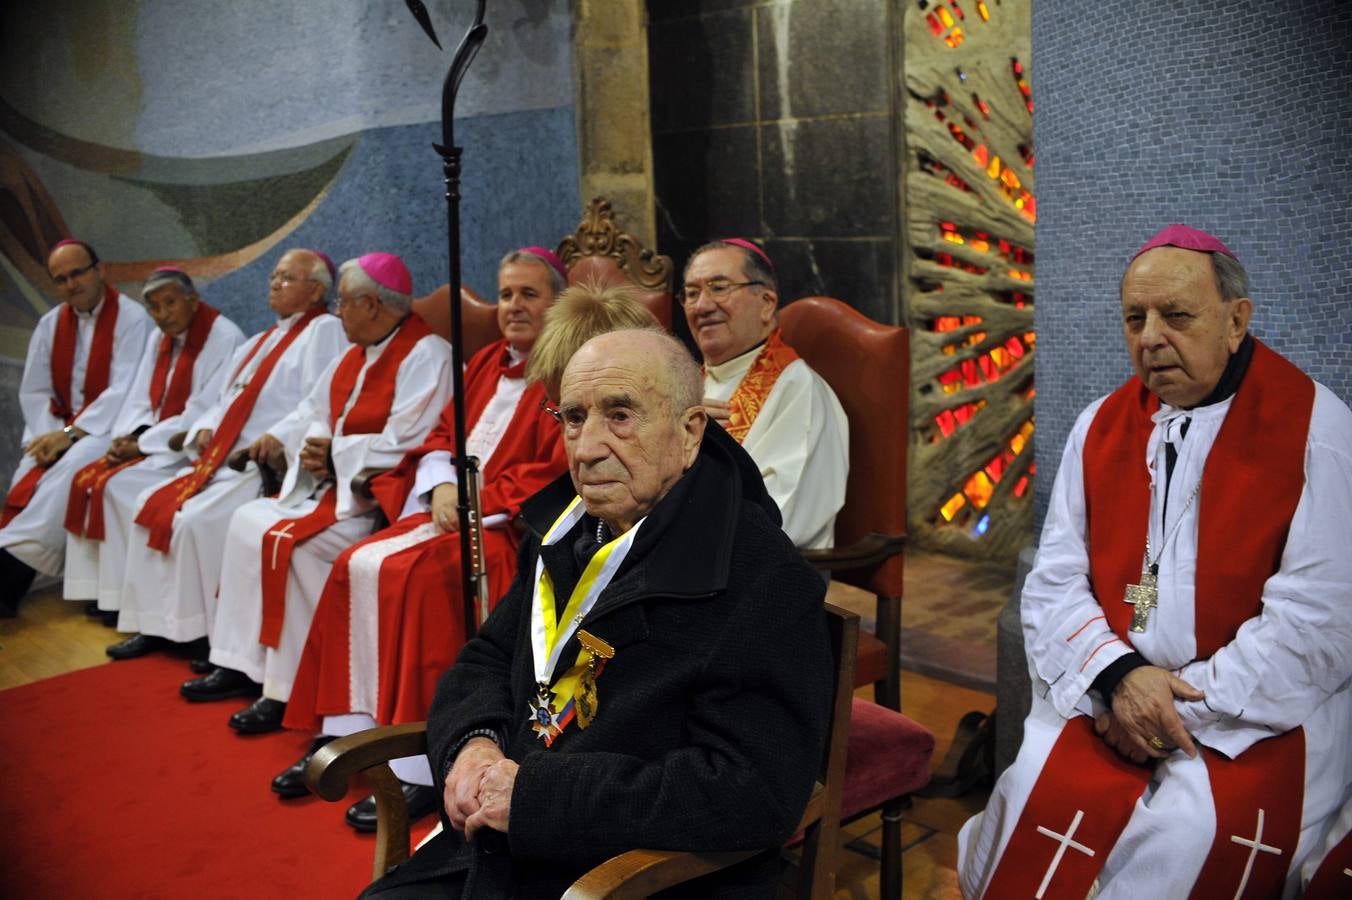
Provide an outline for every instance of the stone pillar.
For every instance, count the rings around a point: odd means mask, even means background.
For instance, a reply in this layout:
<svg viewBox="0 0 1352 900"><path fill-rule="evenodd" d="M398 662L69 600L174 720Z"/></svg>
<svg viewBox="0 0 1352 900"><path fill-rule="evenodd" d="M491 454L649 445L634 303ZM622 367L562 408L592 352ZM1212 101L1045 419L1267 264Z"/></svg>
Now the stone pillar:
<svg viewBox="0 0 1352 900"><path fill-rule="evenodd" d="M656 237L649 98L647 15L643 0L575 0L573 7L574 47L573 51L581 197L608 197L620 222L646 246L656 246Z"/></svg>

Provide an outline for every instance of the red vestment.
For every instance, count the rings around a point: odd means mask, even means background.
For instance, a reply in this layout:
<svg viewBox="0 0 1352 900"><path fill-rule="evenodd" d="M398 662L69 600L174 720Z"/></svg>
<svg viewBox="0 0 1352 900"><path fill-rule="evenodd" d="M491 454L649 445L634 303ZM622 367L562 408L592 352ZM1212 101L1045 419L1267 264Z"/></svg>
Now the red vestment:
<svg viewBox="0 0 1352 900"><path fill-rule="evenodd" d="M349 548L337 558L318 605L288 703L286 726L317 731L321 716L364 711L383 724L425 720L440 673L451 664L465 640L458 533L450 532L424 539L383 558L378 581L378 689L375 709L353 709L353 680L373 673L352 672L350 634L352 614L350 559L360 548L404 535L431 522L428 512L414 513ZM561 474L567 466L558 425L540 408L544 388L538 383L526 387L498 444L484 468L480 495L483 516L516 515L522 502ZM453 399L423 445L406 455L397 467L376 479L372 490L389 518L397 519L415 482L419 460L435 451L454 452ZM507 341L501 340L479 351L470 361L465 374L466 427L472 430L497 390L500 377L519 377L520 366L506 367ZM511 527L485 529L485 553L491 597L497 599L506 591L515 573L517 538Z"/></svg>

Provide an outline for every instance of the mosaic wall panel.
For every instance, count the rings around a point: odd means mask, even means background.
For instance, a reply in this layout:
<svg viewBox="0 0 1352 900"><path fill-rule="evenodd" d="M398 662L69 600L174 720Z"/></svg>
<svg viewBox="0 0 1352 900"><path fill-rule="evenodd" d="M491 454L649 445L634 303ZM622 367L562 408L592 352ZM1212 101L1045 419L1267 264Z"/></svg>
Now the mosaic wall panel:
<svg viewBox="0 0 1352 900"><path fill-rule="evenodd" d="M1234 3L1209 0L1167 7L1138 0L1093 4L1040 0L1033 8L1032 31L1040 75L1034 83L1039 179L1037 353L1039 464L1036 517L1040 523L1065 440L1078 413L1094 398L1112 390L1131 374L1118 322L1118 281L1134 249L1164 224L1181 221L1216 233L1234 250L1250 271L1254 333L1343 397L1352 402L1352 261L1347 249L1352 213L1352 5L1334 0L1299 3Z"/></svg>
<svg viewBox="0 0 1352 900"><path fill-rule="evenodd" d="M1021 0L916 0L905 5L905 137L906 319L911 328L912 380L909 491L911 535L917 543L954 554L1007 560L1031 537L1033 462L1033 251L1037 201L1035 197L1028 3Z"/></svg>

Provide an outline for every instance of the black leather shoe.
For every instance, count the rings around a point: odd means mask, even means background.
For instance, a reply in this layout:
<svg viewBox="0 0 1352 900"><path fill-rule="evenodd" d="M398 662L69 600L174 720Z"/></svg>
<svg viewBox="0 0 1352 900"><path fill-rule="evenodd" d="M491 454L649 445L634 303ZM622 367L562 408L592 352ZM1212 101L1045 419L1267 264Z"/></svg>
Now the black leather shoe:
<svg viewBox="0 0 1352 900"><path fill-rule="evenodd" d="M226 668L217 668L204 677L188 680L181 685L180 692L188 700L194 702L206 702L240 696L255 696L261 692L261 686L251 680L241 672Z"/></svg>
<svg viewBox="0 0 1352 900"><path fill-rule="evenodd" d="M441 794L435 787L412 784L400 781L401 787L408 810L408 820L411 824L436 810ZM371 794L349 807L345 814L345 822L357 831L364 833L377 831L377 809L375 796Z"/></svg>
<svg viewBox="0 0 1352 900"><path fill-rule="evenodd" d="M137 634L107 647L105 651L108 656L115 660L126 660L140 657L156 650L163 649L169 646L173 643L161 637Z"/></svg>
<svg viewBox="0 0 1352 900"><path fill-rule="evenodd" d="M86 615L92 618L98 618L103 615L103 611L99 609L98 604L96 600L86 601L85 611L84 609Z"/></svg>
<svg viewBox="0 0 1352 900"><path fill-rule="evenodd" d="M229 726L242 734L263 734L281 729L287 703L264 697L260 697L250 706L232 715L229 720Z"/></svg>
<svg viewBox="0 0 1352 900"><path fill-rule="evenodd" d="M100 611L100 616L102 624L107 627L116 629L119 616L119 612L115 610L110 611Z"/></svg>
<svg viewBox="0 0 1352 900"><path fill-rule="evenodd" d="M195 658L190 660L189 666L192 672L201 675L205 675L209 674L218 668L206 658Z"/></svg>
<svg viewBox="0 0 1352 900"><path fill-rule="evenodd" d="M321 735L314 739L308 750L293 764L272 779L271 790L284 798L294 798L304 796L310 792L304 781L304 771L313 755L322 747L333 739L333 736Z"/></svg>

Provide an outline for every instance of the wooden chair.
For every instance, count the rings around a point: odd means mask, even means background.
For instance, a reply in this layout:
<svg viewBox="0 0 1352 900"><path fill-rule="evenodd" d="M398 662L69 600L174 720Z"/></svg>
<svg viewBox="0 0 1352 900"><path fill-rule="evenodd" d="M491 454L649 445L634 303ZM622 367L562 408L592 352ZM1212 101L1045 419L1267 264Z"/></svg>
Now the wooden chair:
<svg viewBox="0 0 1352 900"><path fill-rule="evenodd" d="M568 283L572 285L590 279L606 284L627 282L639 290L641 299L666 330L671 330L673 310L673 284L674 263L671 258L644 247L636 237L621 231L615 220L610 202L603 197L596 197L589 203L575 232L561 240L556 251L568 271Z"/></svg>
<svg viewBox="0 0 1352 900"><path fill-rule="evenodd" d="M908 333L905 328L876 323L835 298L807 297L788 304L779 314L784 339L832 387L848 416L850 432L850 468L844 505L836 520L834 549L804 551L810 563L830 571L834 580L869 591L876 597L875 633L861 633L855 685L873 684L876 705L855 699L844 807L847 822L881 807L883 814L881 897L894 899L900 895L900 818L911 793L928 782L933 734L900 714L900 617L903 588L903 554L906 538L906 466L909 377Z"/></svg>
<svg viewBox="0 0 1352 900"><path fill-rule="evenodd" d="M817 900L832 897L845 782L846 752L852 707L851 693L858 635L858 616L828 602L825 607L835 666L831 723L818 781L799 824L802 848L797 875L797 896ZM409 824L400 785L388 766L388 760L427 753L425 722L371 729L334 740L315 753L305 772L306 782L315 794L334 803L345 797L352 776L364 773L376 793L378 816L373 880L409 857ZM759 851L700 853L638 849L618 855L583 875L564 895L565 900L590 900L646 897L665 888L698 878L750 858Z"/></svg>
<svg viewBox="0 0 1352 900"><path fill-rule="evenodd" d="M495 305L483 301L472 289L462 286L461 293L461 312L464 331L463 352L466 361L481 349L501 337ZM450 285L443 285L429 295L413 299L413 310L421 316L433 332L449 341L451 336L451 313L449 301Z"/></svg>

